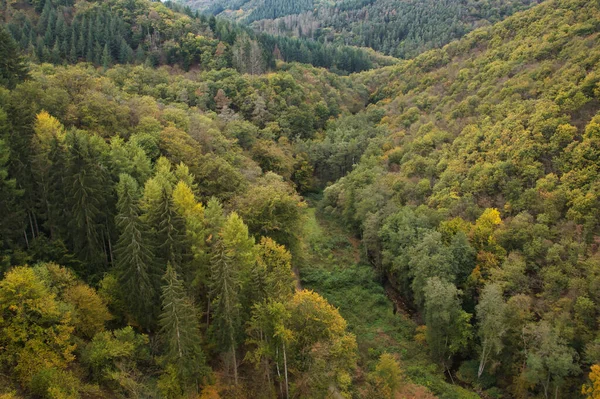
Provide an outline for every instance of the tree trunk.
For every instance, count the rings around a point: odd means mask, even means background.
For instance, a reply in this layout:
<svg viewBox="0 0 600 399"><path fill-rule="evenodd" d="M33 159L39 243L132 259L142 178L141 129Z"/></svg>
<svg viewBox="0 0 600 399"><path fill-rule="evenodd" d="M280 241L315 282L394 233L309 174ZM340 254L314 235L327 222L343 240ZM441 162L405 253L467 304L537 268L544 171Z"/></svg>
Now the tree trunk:
<svg viewBox="0 0 600 399"><path fill-rule="evenodd" d="M237 363L235 347L232 345L231 349L232 353L233 362L234 380L236 387L238 384ZM231 337L232 339L233 342L233 337Z"/></svg>
<svg viewBox="0 0 600 399"><path fill-rule="evenodd" d="M36 236L39 236L39 230L37 218L35 213L33 213L34 224L35 226L36 232Z"/></svg>
<svg viewBox="0 0 600 399"><path fill-rule="evenodd" d="M545 384L543 384L545 398L548 399L548 391L550 383L550 374L548 374L548 377Z"/></svg>
<svg viewBox="0 0 600 399"><path fill-rule="evenodd" d="M484 370L487 360L487 340L484 340L484 344L482 349L482 353L477 375L479 380Z"/></svg>
<svg viewBox="0 0 600 399"><path fill-rule="evenodd" d="M281 382L281 375L279 365L279 360L278 347L276 347L276 360L277 358L276 365L276 369L278 377L279 387L280 391L280 395L283 396L283 390Z"/></svg>
<svg viewBox="0 0 600 399"><path fill-rule="evenodd" d="M113 266L115 265L113 252L111 240L110 234L109 234L107 230L108 250L109 248L110 262L111 266Z"/></svg>
<svg viewBox="0 0 600 399"><path fill-rule="evenodd" d="M285 342L283 342L282 344L284 363L284 369L285 381L286 395L286 399L289 399L289 387L288 378L287 363L286 350L285 346Z"/></svg>
<svg viewBox="0 0 600 399"><path fill-rule="evenodd" d="M447 372L450 378L453 385L455 384L455 382L452 376L451 372L447 366L446 368Z"/></svg>
<svg viewBox="0 0 600 399"><path fill-rule="evenodd" d="M29 212L27 212L30 224L31 234L32 232L32 237L34 240L36 236L34 227L31 215L31 212L27 211Z"/></svg>

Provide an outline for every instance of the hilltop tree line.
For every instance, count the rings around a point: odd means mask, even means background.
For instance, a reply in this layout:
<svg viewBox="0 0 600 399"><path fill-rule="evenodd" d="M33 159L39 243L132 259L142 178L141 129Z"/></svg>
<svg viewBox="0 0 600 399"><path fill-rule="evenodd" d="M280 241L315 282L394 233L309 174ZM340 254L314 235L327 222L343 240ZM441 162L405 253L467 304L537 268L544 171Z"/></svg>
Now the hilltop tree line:
<svg viewBox="0 0 600 399"><path fill-rule="evenodd" d="M252 26L260 31L278 35L291 35L295 37L310 38L322 43L333 43L372 48L385 54L404 59L411 58L433 48L439 48L453 40L461 37L475 28L497 22L518 11L525 9L539 2L535 0L456 1L426 1L373 0L368 1L342 1L332 5L325 3L305 12L293 13L276 19L264 12L264 19L255 18L256 11L249 15L248 22L254 22Z"/></svg>
<svg viewBox="0 0 600 399"><path fill-rule="evenodd" d="M153 65L177 65L186 70L192 67L197 67L207 70L234 67L243 73L259 74L274 68L276 59L306 63L321 67L332 68L342 73L355 72L372 68L377 62L364 50L343 46L334 46L294 39L280 38L268 35L257 35L250 30L227 21L210 18L171 2L161 3L91 3L85 7L75 7L70 2L48 1L31 3L32 11L9 8L2 13L12 36L36 61L55 63L87 61L106 68L114 64L135 63ZM39 9L39 15L30 12Z"/></svg>

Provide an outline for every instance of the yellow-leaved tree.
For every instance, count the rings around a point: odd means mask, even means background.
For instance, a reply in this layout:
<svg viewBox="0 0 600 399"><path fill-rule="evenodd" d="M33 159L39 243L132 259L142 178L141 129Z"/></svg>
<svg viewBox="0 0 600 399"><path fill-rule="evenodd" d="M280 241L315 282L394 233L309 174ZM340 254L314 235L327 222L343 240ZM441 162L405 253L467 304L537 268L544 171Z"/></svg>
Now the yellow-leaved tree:
<svg viewBox="0 0 600 399"><path fill-rule="evenodd" d="M70 313L61 309L55 295L33 269L28 267L16 267L8 272L0 283L0 344L4 349L0 355L0 362L3 366L4 371L13 374L22 385L27 386L36 374L46 369L54 369L65 370L74 359L73 352L75 348L70 339L74 328L71 324Z"/></svg>
<svg viewBox="0 0 600 399"><path fill-rule="evenodd" d="M583 385L582 390L582 394L586 395L586 399L600 399L600 365L596 364L591 366L591 370L589 374L590 383Z"/></svg>

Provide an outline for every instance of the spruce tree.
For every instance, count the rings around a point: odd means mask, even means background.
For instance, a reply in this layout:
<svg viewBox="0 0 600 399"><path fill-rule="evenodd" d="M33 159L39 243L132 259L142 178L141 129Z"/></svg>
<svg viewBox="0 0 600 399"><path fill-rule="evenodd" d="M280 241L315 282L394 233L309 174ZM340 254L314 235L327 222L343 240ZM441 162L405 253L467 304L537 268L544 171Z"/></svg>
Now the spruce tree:
<svg viewBox="0 0 600 399"><path fill-rule="evenodd" d="M87 277L98 277L100 272L107 266L107 256L105 250L104 235L103 228L105 227L106 211L108 207L108 198L111 194L105 169L101 167L97 152L92 147L89 136L83 132L72 132L67 135L67 148L69 149L65 176L66 192L66 205L70 211L69 230L70 241L74 251L80 260L87 264L87 269L81 272Z"/></svg>
<svg viewBox="0 0 600 399"><path fill-rule="evenodd" d="M120 285L130 312L142 327L150 328L152 323L155 319L158 299L157 293L158 285L158 277L153 260L152 248L147 225L140 218L140 210L137 203L138 191L138 186L135 180L130 175L121 174L117 190L119 198L117 205L118 213L116 217L116 224L120 233L115 252Z"/></svg>
<svg viewBox="0 0 600 399"><path fill-rule="evenodd" d="M88 32L87 25L87 20L85 16L84 16L81 21L79 25L79 32L77 44L77 53L78 57L85 57L86 55L86 46L87 40L86 33Z"/></svg>
<svg viewBox="0 0 600 399"><path fill-rule="evenodd" d="M150 220L156 230L155 238L158 245L158 255L163 261L170 262L179 269L183 264L187 251L187 242L185 236L185 223L182 217L175 211L171 195L168 191L163 189L160 194L160 199L156 208L151 211Z"/></svg>
<svg viewBox="0 0 600 399"><path fill-rule="evenodd" d="M88 20L87 22L87 26L86 49L86 61L89 62L93 62L94 60L94 25L92 20Z"/></svg>
<svg viewBox="0 0 600 399"><path fill-rule="evenodd" d="M164 268L169 261L178 271L184 264L190 255L189 246L185 236L186 230L185 222L182 216L177 213L172 199L173 187L177 177L172 173L170 162L165 158L159 158L155 167L156 173L154 177L146 182L144 189L143 208L146 213L145 217L153 233L153 240L157 249L156 254L159 261Z"/></svg>
<svg viewBox="0 0 600 399"><path fill-rule="evenodd" d="M243 319L241 299L242 283L249 280L249 275L256 257L253 238L249 237L247 227L239 216L234 211L226 220L219 235L219 239L213 249L213 258L211 264L211 289L212 305L214 317L213 334L221 350L230 352L232 358L235 384L238 384L237 371L237 361L236 352L241 325L243 325Z"/></svg>
<svg viewBox="0 0 600 399"><path fill-rule="evenodd" d="M76 32L74 28L72 28L71 37L71 39L69 51L69 61L73 63L77 62L78 58L77 41L77 37Z"/></svg>
<svg viewBox="0 0 600 399"><path fill-rule="evenodd" d="M107 44L105 44L103 49L101 61L102 61L102 65L105 71L108 69L112 61Z"/></svg>
<svg viewBox="0 0 600 399"><path fill-rule="evenodd" d="M64 205L66 202L66 187L64 175L64 171L66 168L66 151L62 142L57 138L53 138L50 144L50 149L48 157L51 166L48 173L48 208L46 226L50 233L50 237L54 240L59 239L66 239L68 231L68 221L70 218L70 212Z"/></svg>
<svg viewBox="0 0 600 399"><path fill-rule="evenodd" d="M12 247L13 241L23 236L24 225L23 221L24 215L24 211L19 203L19 199L24 193L17 188L16 180L9 176L7 165L9 158L10 150L3 140L0 139L0 211L3 216L0 226L0 248L7 249ZM0 113L0 128L3 127L2 113ZM2 262L3 255L0 251L0 262Z"/></svg>
<svg viewBox="0 0 600 399"><path fill-rule="evenodd" d="M131 62L133 57L133 50L132 50L124 39L121 39L119 43L120 43L118 51L118 58L119 62L123 64Z"/></svg>
<svg viewBox="0 0 600 399"><path fill-rule="evenodd" d="M237 360L236 356L237 338L241 324L240 319L240 305L239 301L240 289L240 279L239 272L233 262L231 253L221 240L215 245L214 254L211 264L211 295L213 298L213 306L214 322L212 326L214 336L220 349L224 351L229 351L232 357L234 376L234 380L237 386L238 379L237 376Z"/></svg>
<svg viewBox="0 0 600 399"><path fill-rule="evenodd" d="M4 27L0 26L0 86L6 86L11 89L13 87L19 82L27 77L27 70L23 58L19 53L17 45L12 38L9 33Z"/></svg>
<svg viewBox="0 0 600 399"><path fill-rule="evenodd" d="M159 318L160 326L160 335L165 345L165 357L167 362L176 366L180 380L185 383L197 382L200 377L206 374L207 368L204 355L201 348L201 338L198 314L194 306L187 297L183 284L172 265L168 263L166 272L163 278L164 284L162 288L162 311Z"/></svg>

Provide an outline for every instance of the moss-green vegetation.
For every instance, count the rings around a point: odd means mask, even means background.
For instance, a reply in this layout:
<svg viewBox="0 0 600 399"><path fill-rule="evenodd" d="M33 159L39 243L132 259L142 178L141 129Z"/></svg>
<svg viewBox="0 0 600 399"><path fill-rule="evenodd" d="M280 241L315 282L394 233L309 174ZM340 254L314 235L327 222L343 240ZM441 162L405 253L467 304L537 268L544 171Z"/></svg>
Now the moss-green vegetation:
<svg viewBox="0 0 600 399"><path fill-rule="evenodd" d="M381 281L372 266L365 263L361 257L362 245L332 218L324 215L313 206L308 210L304 226L304 233L307 257L299 271L303 288L314 290L323 295L332 304L338 308L343 317L348 321L348 330L356 335L359 357L359 374L363 375L374 370L378 360L383 353L392 353L398 356L403 374L406 379L403 384L415 383L426 387L439 398L479 398L476 394L467 391L455 385L447 383L442 372L431 361L423 345L415 340L417 323L399 309L395 314L393 304L387 295Z"/></svg>

